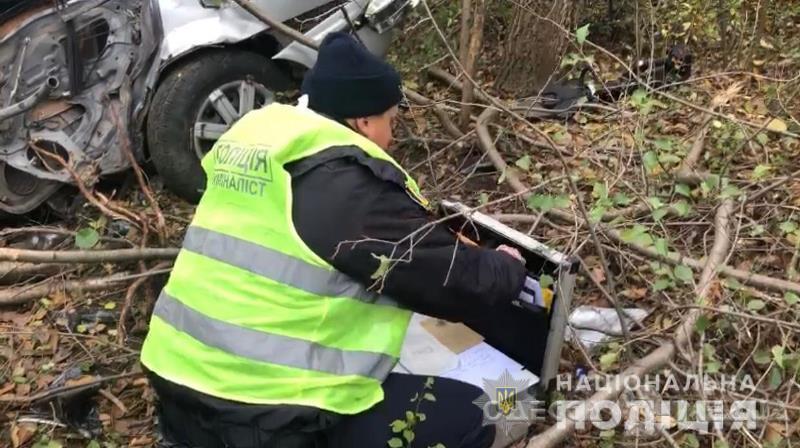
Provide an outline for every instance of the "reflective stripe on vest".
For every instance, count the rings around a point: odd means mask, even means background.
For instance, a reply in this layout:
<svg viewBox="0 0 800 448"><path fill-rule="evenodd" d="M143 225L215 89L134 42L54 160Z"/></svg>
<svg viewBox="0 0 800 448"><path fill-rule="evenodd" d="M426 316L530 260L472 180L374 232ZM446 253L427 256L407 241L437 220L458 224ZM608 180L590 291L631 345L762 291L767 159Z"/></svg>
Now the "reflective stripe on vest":
<svg viewBox="0 0 800 448"><path fill-rule="evenodd" d="M396 361L393 357L384 354L359 351L345 351L286 336L262 332L228 323L203 315L162 291L155 306L153 314L180 331L184 332L206 345L217 348L231 354L257 361L341 375L358 375L383 380L393 367Z"/></svg>
<svg viewBox="0 0 800 448"><path fill-rule="evenodd" d="M282 253L232 236L195 226L189 226L183 244L183 249L223 262L277 282L295 287L317 296L338 297L346 297L370 303L392 306L397 306L397 302L387 297L367 290L364 286L338 271L325 269L305 262L299 259Z"/></svg>

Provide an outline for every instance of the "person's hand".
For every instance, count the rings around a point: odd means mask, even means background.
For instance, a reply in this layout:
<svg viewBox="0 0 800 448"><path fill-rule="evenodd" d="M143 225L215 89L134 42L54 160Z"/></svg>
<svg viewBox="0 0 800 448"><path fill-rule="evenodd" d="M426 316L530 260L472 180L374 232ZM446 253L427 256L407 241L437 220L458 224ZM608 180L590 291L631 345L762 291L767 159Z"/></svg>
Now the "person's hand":
<svg viewBox="0 0 800 448"><path fill-rule="evenodd" d="M513 247L506 245L501 245L496 248L497 251L503 252L507 254L524 263L525 261L519 250Z"/></svg>

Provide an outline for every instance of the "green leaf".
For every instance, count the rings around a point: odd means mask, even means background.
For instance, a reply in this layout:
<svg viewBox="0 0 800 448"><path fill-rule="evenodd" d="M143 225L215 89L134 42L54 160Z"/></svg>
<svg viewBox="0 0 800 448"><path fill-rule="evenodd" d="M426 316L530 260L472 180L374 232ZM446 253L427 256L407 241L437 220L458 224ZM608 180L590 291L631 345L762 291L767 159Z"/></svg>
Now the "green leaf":
<svg viewBox="0 0 800 448"><path fill-rule="evenodd" d="M608 430L604 430L599 433L599 437L603 439L610 439L614 438L615 434L615 430L614 429L610 429Z"/></svg>
<svg viewBox="0 0 800 448"><path fill-rule="evenodd" d="M681 200L671 205L672 206L681 218L682 217L687 216L690 212L691 211L691 207L685 200Z"/></svg>
<svg viewBox="0 0 800 448"><path fill-rule="evenodd" d="M544 274L540 276L538 280L541 288L550 288L554 283L554 279L551 275Z"/></svg>
<svg viewBox="0 0 800 448"><path fill-rule="evenodd" d="M433 402L437 401L436 400L435 396L431 393L425 393L423 396L424 399Z"/></svg>
<svg viewBox="0 0 800 448"><path fill-rule="evenodd" d="M116 303L112 301L108 301L110 302L105 303L103 307L104 309L108 310L112 310L116 308Z"/></svg>
<svg viewBox="0 0 800 448"><path fill-rule="evenodd" d="M751 236L757 236L761 235L765 232L765 228L762 224L757 224L753 226L749 232L750 237Z"/></svg>
<svg viewBox="0 0 800 448"><path fill-rule="evenodd" d="M615 352L604 353L600 358L601 369L606 370L613 366L617 361L619 357L619 352L613 351Z"/></svg>
<svg viewBox="0 0 800 448"><path fill-rule="evenodd" d="M718 373L722 364L718 361L714 360L706 363L705 368L706 372L711 374Z"/></svg>
<svg viewBox="0 0 800 448"><path fill-rule="evenodd" d="M578 44L581 45L585 42L589 34L589 30L590 24L587 24L582 27L578 28L576 31L576 39Z"/></svg>
<svg viewBox="0 0 800 448"><path fill-rule="evenodd" d="M407 429L403 431L403 436L409 443L413 441L415 437L415 433L411 430L409 429Z"/></svg>
<svg viewBox="0 0 800 448"><path fill-rule="evenodd" d="M729 444L726 441L722 440L718 440L714 442L713 448L729 448Z"/></svg>
<svg viewBox="0 0 800 448"><path fill-rule="evenodd" d="M792 292L786 292L784 295L784 299L789 305L793 305L799 302L800 298L796 293Z"/></svg>
<svg viewBox="0 0 800 448"><path fill-rule="evenodd" d="M699 448L700 446L699 441L695 435L691 433L686 433L683 438L681 445L682 447L691 448Z"/></svg>
<svg viewBox="0 0 800 448"><path fill-rule="evenodd" d="M427 377L423 388L428 389L432 388L433 385L435 381L435 378L433 377Z"/></svg>
<svg viewBox="0 0 800 448"><path fill-rule="evenodd" d="M416 418L415 414L411 411L406 411L405 414L406 422L410 423L412 424L416 422Z"/></svg>
<svg viewBox="0 0 800 448"><path fill-rule="evenodd" d="M404 445L403 440L397 437L392 437L394 438L389 439L387 443L390 448L400 448Z"/></svg>
<svg viewBox="0 0 800 448"><path fill-rule="evenodd" d="M655 209L657 209L663 207L664 203L663 202L660 198L656 197L648 197L647 200L650 205Z"/></svg>
<svg viewBox="0 0 800 448"><path fill-rule="evenodd" d="M402 420L397 419L392 422L389 426L391 426L393 434L394 433L399 433L405 429L407 428L407 422Z"/></svg>
<svg viewBox="0 0 800 448"><path fill-rule="evenodd" d="M742 285L737 279L730 277L723 280L723 285L727 288L728 288L732 290L738 290L742 288Z"/></svg>
<svg viewBox="0 0 800 448"><path fill-rule="evenodd" d="M95 440L91 440L87 445L86 448L101 448L99 443Z"/></svg>
<svg viewBox="0 0 800 448"><path fill-rule="evenodd" d="M658 209L657 209L652 212L653 219L656 221L660 221L667 215L669 211L669 207L663 207Z"/></svg>
<svg viewBox="0 0 800 448"><path fill-rule="evenodd" d="M605 182L595 182L593 185L592 197L600 199L607 198L608 196L608 190Z"/></svg>
<svg viewBox="0 0 800 448"><path fill-rule="evenodd" d="M687 185L683 184L676 184L675 189L676 193L680 194L688 198L692 197L691 196L691 191L689 187Z"/></svg>
<svg viewBox="0 0 800 448"><path fill-rule="evenodd" d="M730 198L735 197L741 195L741 191L739 188L734 185L726 185L722 190L720 194L720 197L725 198Z"/></svg>
<svg viewBox="0 0 800 448"><path fill-rule="evenodd" d="M89 249L96 245L100 238L98 233L95 229L89 228L83 228L76 233L75 238L75 246L81 249Z"/></svg>
<svg viewBox="0 0 800 448"><path fill-rule="evenodd" d="M785 221L779 225L779 229L785 234L787 234L795 232L798 228L797 223L794 221Z"/></svg>
<svg viewBox="0 0 800 448"><path fill-rule="evenodd" d="M515 164L516 166L525 171L529 171L531 164L531 160L530 156L526 155L516 161Z"/></svg>
<svg viewBox="0 0 800 448"><path fill-rule="evenodd" d="M416 414L416 418L417 418L419 422L424 422L426 419L426 414L417 412Z"/></svg>
<svg viewBox="0 0 800 448"><path fill-rule="evenodd" d="M632 199L623 193L616 193L612 199L612 200L615 205L624 206L629 204L633 200Z"/></svg>
<svg viewBox="0 0 800 448"><path fill-rule="evenodd" d="M661 255L666 256L668 255L668 242L663 238L659 238L655 240L655 244L654 244L656 252Z"/></svg>
<svg viewBox="0 0 800 448"><path fill-rule="evenodd" d="M671 151L673 147L673 144L672 140L667 138L662 138L664 139L658 139L653 142L655 147L660 150L667 151Z"/></svg>
<svg viewBox="0 0 800 448"><path fill-rule="evenodd" d="M508 167L506 167L502 172L497 182L498 185L503 183L505 181L506 177L506 173L508 169Z"/></svg>
<svg viewBox="0 0 800 448"><path fill-rule="evenodd" d="M427 448L446 448L446 446L445 445L441 443L437 443L436 445L430 446Z"/></svg>
<svg viewBox="0 0 800 448"><path fill-rule="evenodd" d="M772 347L771 351L772 355L772 358L776 364L782 368L784 368L784 347L776 345Z"/></svg>
<svg viewBox="0 0 800 448"><path fill-rule="evenodd" d="M767 175L771 169L771 165L762 164L758 164L755 168L752 173L751 177L755 180L761 179Z"/></svg>
<svg viewBox="0 0 800 448"><path fill-rule="evenodd" d="M479 201L480 205L484 205L488 203L489 201L489 197L487 193L483 192L479 194Z"/></svg>
<svg viewBox="0 0 800 448"><path fill-rule="evenodd" d="M747 303L747 307L749 310L756 311L763 309L765 307L765 303L761 300L759 299L755 299L753 300L752 300Z"/></svg>
<svg viewBox="0 0 800 448"><path fill-rule="evenodd" d="M533 195L528 198L527 204L529 208L533 210L537 210L544 213L555 208L555 201L553 197L548 195L537 194L539 195Z"/></svg>
<svg viewBox="0 0 800 448"><path fill-rule="evenodd" d="M554 204L556 208L566 208L570 207L571 203L569 196L565 195L560 195L554 198Z"/></svg>
<svg viewBox="0 0 800 448"><path fill-rule="evenodd" d="M80 324L76 327L76 331L80 333L86 333L87 331L87 326L84 324Z"/></svg>
<svg viewBox="0 0 800 448"><path fill-rule="evenodd" d="M600 221L607 210L605 207L601 206L596 206L591 209L589 213L589 217L592 222L598 222Z"/></svg>
<svg viewBox="0 0 800 448"><path fill-rule="evenodd" d="M655 292L664 290L672 286L672 283L669 278L659 278L659 279L655 281L653 285L653 289Z"/></svg>
<svg viewBox="0 0 800 448"><path fill-rule="evenodd" d="M757 142L763 146L767 144L769 141L769 137L765 132L764 134L763 132L758 134L755 138Z"/></svg>
<svg viewBox="0 0 800 448"><path fill-rule="evenodd" d="M758 350L753 356L753 360L756 364L760 365L764 365L768 364L772 361L772 357L770 353L765 350Z"/></svg>
<svg viewBox="0 0 800 448"><path fill-rule="evenodd" d="M707 316L703 315L700 315L697 320L695 324L695 328L697 332L702 333L707 329L710 324L710 321Z"/></svg>
<svg viewBox="0 0 800 448"><path fill-rule="evenodd" d="M679 265L674 268L673 272L676 278L677 279L687 284L692 283L693 279L693 271L688 266L684 265Z"/></svg>
<svg viewBox="0 0 800 448"><path fill-rule="evenodd" d="M626 243L631 243L647 247L653 244L653 239L647 232L645 227L637 224L634 227L626 229L620 232L620 236Z"/></svg>
<svg viewBox="0 0 800 448"><path fill-rule="evenodd" d="M650 172L654 171L655 168L659 167L659 163L657 154L652 151L647 151L643 156L643 163L647 171Z"/></svg>
<svg viewBox="0 0 800 448"><path fill-rule="evenodd" d="M769 378L769 385L771 390L777 389L781 385L783 381L783 377L782 370L774 366L770 371Z"/></svg>
<svg viewBox="0 0 800 448"><path fill-rule="evenodd" d="M390 258L384 255L377 255L372 252L371 256L379 261L379 265L375 272L370 276L371 279L376 280L384 278L387 275L392 264Z"/></svg>

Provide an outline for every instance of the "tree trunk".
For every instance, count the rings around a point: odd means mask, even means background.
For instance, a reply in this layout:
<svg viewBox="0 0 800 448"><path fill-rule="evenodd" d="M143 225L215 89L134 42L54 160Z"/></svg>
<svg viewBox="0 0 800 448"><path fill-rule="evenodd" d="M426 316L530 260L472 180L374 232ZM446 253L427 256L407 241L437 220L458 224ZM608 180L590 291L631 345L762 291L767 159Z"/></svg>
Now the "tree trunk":
<svg viewBox="0 0 800 448"><path fill-rule="evenodd" d="M521 0L515 3L508 34L505 39L505 50L496 87L519 96L535 95L548 81L558 68L568 41L568 36L551 22L538 18L544 17L562 25L568 29L572 29L573 2L566 0Z"/></svg>

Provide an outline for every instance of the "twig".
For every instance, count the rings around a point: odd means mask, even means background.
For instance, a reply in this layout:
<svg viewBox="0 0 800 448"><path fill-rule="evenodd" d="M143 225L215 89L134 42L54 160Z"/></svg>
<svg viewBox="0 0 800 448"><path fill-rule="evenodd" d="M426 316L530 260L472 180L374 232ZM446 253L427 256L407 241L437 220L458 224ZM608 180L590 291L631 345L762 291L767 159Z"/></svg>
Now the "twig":
<svg viewBox="0 0 800 448"><path fill-rule="evenodd" d="M0 284L11 284L23 280L28 280L47 275L54 275L61 271L66 266L63 264L45 264L23 263L8 262L2 261L0 264Z"/></svg>
<svg viewBox="0 0 800 448"><path fill-rule="evenodd" d="M98 250L43 251L7 248L0 248L0 261L5 261L41 263L91 263L114 262L125 262L141 260L152 260L159 259L172 260L178 255L179 249L175 248L141 248Z"/></svg>
<svg viewBox="0 0 800 448"><path fill-rule="evenodd" d="M123 415L127 414L128 410L121 400L112 394L109 390L105 389L100 389L98 392L110 401L121 411Z"/></svg>
<svg viewBox="0 0 800 448"><path fill-rule="evenodd" d="M675 333L673 340L665 343L645 357L637 361L611 381L608 387L596 393L586 401L587 409L592 409L597 402L608 400L616 400L624 389L624 385L628 383L627 379L633 377L640 379L644 375L653 371L665 365L674 357L677 347L683 346L688 343L692 330L701 314L701 310L693 310L684 319L681 325ZM729 230L728 226L730 215L733 209L733 200L727 199L722 203L717 212L715 223L715 242L695 290L699 297L704 298L715 276L719 266L724 260L730 247ZM568 418L558 425L549 428L535 437L528 443L527 448L551 448L556 446L576 430L574 418Z"/></svg>
<svg viewBox="0 0 800 448"><path fill-rule="evenodd" d="M162 246L167 243L167 231L166 222L160 208L156 198L144 177L142 170L135 157L130 147L130 142L127 131L127 127L120 122L118 114L112 104L109 108L112 117L120 133L120 144L122 151L126 156L133 170L140 188L146 197L156 217L158 229L159 241Z"/></svg>
<svg viewBox="0 0 800 448"><path fill-rule="evenodd" d="M404 88L403 90L405 95L414 102L426 106L430 106L442 125L446 132L454 138L459 139L463 138L464 134L459 129L452 121L445 110L441 106L430 99L409 88Z"/></svg>
<svg viewBox="0 0 800 448"><path fill-rule="evenodd" d="M36 141L29 141L30 145L38 155L50 158L58 162L70 174L79 190L86 199L103 213L110 217L127 221L134 225L139 226L137 216L131 214L112 210L107 206L99 201L96 196L88 190L79 174L70 166L66 160L57 154L52 153L39 146Z"/></svg>
<svg viewBox="0 0 800 448"><path fill-rule="evenodd" d="M745 284L770 290L784 292L788 291L800 294L800 283L798 283L754 273L747 271L726 266L720 266L719 274L736 279ZM683 264L697 271L702 270L704 265L702 261L675 253L670 253L666 256L658 253L653 249L626 242L622 238L618 232L607 227L601 227L603 233L617 243L629 248L638 253L652 259L672 264ZM496 214L492 216L500 221L507 222L530 223L535 221L536 217L532 215L518 214ZM549 215L563 222L576 223L576 217L567 212L555 209L548 211Z"/></svg>
<svg viewBox="0 0 800 448"><path fill-rule="evenodd" d="M50 279L35 285L27 287L9 288L0 291L0 306L18 305L50 295L58 290L62 290L66 292L79 291L83 291L87 292L105 290L114 287L122 282L141 277L143 274L131 274L123 272L102 278L92 278L80 280L61 281L60 279ZM156 270L150 271L144 274L145 275L154 275L166 273L170 271L166 269L161 271Z"/></svg>
<svg viewBox="0 0 800 448"><path fill-rule="evenodd" d="M138 288L149 279L149 274L148 276L144 276L136 280L131 284L126 292L125 298L121 310L119 319L117 325L117 344L123 345L126 338L127 332L125 327L128 314L134 295ZM165 268L171 264L171 262L161 262L155 266L149 271L142 272L142 274L152 271L159 271Z"/></svg>
<svg viewBox="0 0 800 448"><path fill-rule="evenodd" d="M480 144L498 170L504 173L509 184L518 193L526 192L530 189L524 185L514 171L510 170L502 157L497 150L487 127L488 123L498 114L495 109L487 108L478 118L476 129ZM595 231L594 226L588 218L588 214L582 201L580 192L571 177L567 176L572 191L576 198L585 223L587 223L593 243L606 273L607 290L603 291L608 293L607 297L614 307L620 319L625 341L629 340L629 333L625 313L618 299L614 296L615 286L604 251ZM543 137L547 140L560 159L565 172L569 171L566 161L546 134L542 133Z"/></svg>
<svg viewBox="0 0 800 448"><path fill-rule="evenodd" d="M462 56L466 56L462 59L462 64L464 65L469 76L474 77L476 68L477 57L482 46L485 15L486 0L475 0L472 28L470 35L468 52L464 53L462 50ZM474 96L474 91L473 87L470 83L462 92L460 117L459 124L462 130L466 130L470 122L470 112L471 106ZM465 0L466 5L469 0ZM462 34L462 44L464 40Z"/></svg>
<svg viewBox="0 0 800 448"><path fill-rule="evenodd" d="M64 394L90 389L104 383L121 379L142 376L143 372L130 372L96 379L90 382L77 385L59 387L51 389L29 396L0 396L0 402L21 403L30 403L39 402L57 397Z"/></svg>
<svg viewBox="0 0 800 448"><path fill-rule="evenodd" d="M249 0L232 0L238 5L274 30L293 40L298 42L314 50L319 50L319 45L308 37L277 20L271 18L265 14Z"/></svg>

